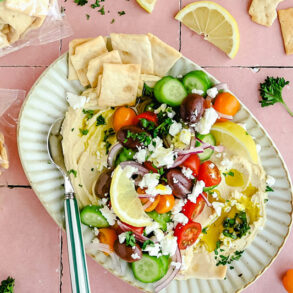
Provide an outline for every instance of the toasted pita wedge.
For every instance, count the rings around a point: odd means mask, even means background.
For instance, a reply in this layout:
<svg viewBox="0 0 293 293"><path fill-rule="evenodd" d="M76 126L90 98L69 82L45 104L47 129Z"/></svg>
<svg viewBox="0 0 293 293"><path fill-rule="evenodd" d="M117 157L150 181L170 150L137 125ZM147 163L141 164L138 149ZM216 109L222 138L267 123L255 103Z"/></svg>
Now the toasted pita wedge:
<svg viewBox="0 0 293 293"><path fill-rule="evenodd" d="M275 20L277 16L277 14L276 9L279 3L283 1L284 0L252 0L249 10L249 13L253 21L261 25L268 26L268 27L272 25Z"/></svg>
<svg viewBox="0 0 293 293"><path fill-rule="evenodd" d="M104 107L128 105L134 105L136 100L138 86L140 74L140 64L111 64L105 63L103 66L103 73L102 78L100 84L100 94L98 104L100 107Z"/></svg>
<svg viewBox="0 0 293 293"><path fill-rule="evenodd" d="M170 46L165 43L155 36L149 33L147 35L151 43L152 51L152 56L154 64L154 74L160 76L165 76L166 74L170 69L182 55L182 54Z"/></svg>
<svg viewBox="0 0 293 293"><path fill-rule="evenodd" d="M110 35L111 39L112 46L114 50L118 50L122 60L123 64L141 64L141 73L149 74L153 74L153 70L154 66L152 56L151 47L151 43L146 35L130 34L118 34L114 33Z"/></svg>
<svg viewBox="0 0 293 293"><path fill-rule="evenodd" d="M107 50L105 42L103 37L101 36L100 36L96 38L88 41L80 45L76 46L75 50L75 54L71 57L71 61L73 66L82 85L85 86L89 85L89 81L86 75L88 67L89 62L90 60L107 52Z"/></svg>
<svg viewBox="0 0 293 293"><path fill-rule="evenodd" d="M155 86L156 82L160 80L161 78L161 77L154 75L141 74L140 77L139 83L137 96L142 96L142 95L144 84L145 82L149 87L153 88Z"/></svg>
<svg viewBox="0 0 293 293"><path fill-rule="evenodd" d="M43 16L48 14L49 4L49 0L6 0L5 3L6 8L10 9L11 10L31 16Z"/></svg>
<svg viewBox="0 0 293 293"><path fill-rule="evenodd" d="M8 169L9 167L9 163L8 156L6 148L4 144L5 140L4 142L4 136L1 132L0 134L0 167L5 168L3 169ZM1 171L0 173L1 175Z"/></svg>
<svg viewBox="0 0 293 293"><path fill-rule="evenodd" d="M281 27L282 32L283 40L284 45L286 54L289 55L289 54L293 54L293 8L288 8L290 9L279 10L278 12L279 20Z"/></svg>
<svg viewBox="0 0 293 293"><path fill-rule="evenodd" d="M0 48L3 48L9 46L9 43L7 39L7 35L3 33L0 31Z"/></svg>
<svg viewBox="0 0 293 293"><path fill-rule="evenodd" d="M114 51L109 52L102 54L102 55L92 59L90 61L88 66L87 77L90 83L93 88L97 87L98 81L98 76L102 73L103 69L103 63L122 64L121 59L118 51L114 49Z"/></svg>

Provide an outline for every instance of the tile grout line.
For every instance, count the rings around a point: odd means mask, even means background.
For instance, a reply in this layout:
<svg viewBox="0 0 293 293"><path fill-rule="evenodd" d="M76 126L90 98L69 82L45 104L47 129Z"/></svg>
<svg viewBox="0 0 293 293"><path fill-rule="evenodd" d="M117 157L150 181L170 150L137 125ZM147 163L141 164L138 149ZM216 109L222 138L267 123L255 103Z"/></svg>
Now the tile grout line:
<svg viewBox="0 0 293 293"><path fill-rule="evenodd" d="M27 189L31 189L33 188L29 185L18 185L6 184L4 185L0 185L0 188L5 188L14 189L18 188Z"/></svg>

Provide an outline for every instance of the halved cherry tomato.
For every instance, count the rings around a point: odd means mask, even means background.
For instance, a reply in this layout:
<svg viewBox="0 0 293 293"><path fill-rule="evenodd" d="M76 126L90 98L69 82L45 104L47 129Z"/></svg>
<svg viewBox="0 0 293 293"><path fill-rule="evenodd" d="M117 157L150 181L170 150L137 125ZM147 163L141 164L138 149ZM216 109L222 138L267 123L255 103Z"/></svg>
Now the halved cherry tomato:
<svg viewBox="0 0 293 293"><path fill-rule="evenodd" d="M192 201L187 201L187 202L183 207L181 212L189 218L189 220L194 221L198 215L200 215L203 210L205 205L205 201L202 196L206 196L205 192L204 195L199 195L197 198L196 203L190 202Z"/></svg>
<svg viewBox="0 0 293 293"><path fill-rule="evenodd" d="M288 293L293 293L293 269L289 269L283 277L282 281L285 289L286 289Z"/></svg>
<svg viewBox="0 0 293 293"><path fill-rule="evenodd" d="M196 176L198 175L200 164L200 160L197 154L191 154L188 159L183 162L182 165L183 166L192 170L193 172L193 176L197 177Z"/></svg>
<svg viewBox="0 0 293 293"><path fill-rule="evenodd" d="M113 251L114 251L114 248L113 248L115 240L117 239L117 234L115 230L111 228L100 228L99 231L98 238L101 243L109 245L110 250Z"/></svg>
<svg viewBox="0 0 293 293"><path fill-rule="evenodd" d="M236 97L231 94L232 93L227 92L223 92L218 94L215 99L214 106L213 106L215 110L223 114L233 116L238 112L240 108L240 104ZM227 120L228 119L222 118L221 118L217 121L223 122Z"/></svg>
<svg viewBox="0 0 293 293"><path fill-rule="evenodd" d="M154 210L157 206L160 200L160 195L157 195L153 200L155 201L152 201L148 198L140 198L141 201L143 205L145 205L149 204L150 201L151 203L145 210L145 212L150 212Z"/></svg>
<svg viewBox="0 0 293 293"><path fill-rule="evenodd" d="M202 163L199 168L199 173L197 179L200 180L204 181L206 187L217 185L221 182L221 176L220 172L218 168L212 161L209 160Z"/></svg>
<svg viewBox="0 0 293 293"><path fill-rule="evenodd" d="M174 207L175 201L175 199L173 195L172 194L170 195L162 195L160 196L160 200L155 210L160 214L166 213L170 211Z"/></svg>
<svg viewBox="0 0 293 293"><path fill-rule="evenodd" d="M130 108L126 107L119 107L115 112L113 116L113 127L116 132L122 127L125 126L133 125L135 124L134 121L136 117L136 114L134 110Z"/></svg>
<svg viewBox="0 0 293 293"><path fill-rule="evenodd" d="M149 121L155 123L153 124L157 125L158 121L157 115L155 113L148 111L142 113L138 115L137 115L134 121L134 124L137 125L140 121L141 119L145 119Z"/></svg>
<svg viewBox="0 0 293 293"><path fill-rule="evenodd" d="M179 249L183 250L195 243L202 230L201 224L199 223L194 222L190 221L186 225L178 224L175 229L174 234L177 238L177 241Z"/></svg>
<svg viewBox="0 0 293 293"><path fill-rule="evenodd" d="M144 230L144 227L135 227L131 225L124 223L126 222L121 222L126 226L129 227L129 231L132 231L142 235Z"/></svg>
<svg viewBox="0 0 293 293"><path fill-rule="evenodd" d="M158 173L158 169L154 166L152 162L147 161L143 163L144 167L153 172L154 173Z"/></svg>

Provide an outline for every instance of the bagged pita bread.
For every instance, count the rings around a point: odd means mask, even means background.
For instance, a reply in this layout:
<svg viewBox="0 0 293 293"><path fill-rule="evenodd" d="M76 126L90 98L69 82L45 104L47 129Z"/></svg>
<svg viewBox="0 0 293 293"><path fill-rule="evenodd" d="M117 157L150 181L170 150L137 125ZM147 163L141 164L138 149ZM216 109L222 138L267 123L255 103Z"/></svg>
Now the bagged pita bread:
<svg viewBox="0 0 293 293"><path fill-rule="evenodd" d="M77 74L72 64L71 59L71 55L72 57L75 53L75 50L77 46L82 44L92 39L93 38L84 38L82 39L75 39L71 41L70 40L69 47L68 66L68 79L71 80L77 80L78 78Z"/></svg>
<svg viewBox="0 0 293 293"><path fill-rule="evenodd" d="M152 52L152 56L154 67L154 71L152 72L156 75L161 76L165 76L170 69L182 55L182 54L170 46L165 43L155 36L149 33L148 35L147 35L151 43Z"/></svg>
<svg viewBox="0 0 293 293"><path fill-rule="evenodd" d="M293 8L289 8L289 9L280 10L278 11L279 21L280 22L283 39L284 46L285 48L286 55L293 54Z"/></svg>
<svg viewBox="0 0 293 293"><path fill-rule="evenodd" d="M88 65L90 60L107 52L107 50L105 42L103 37L101 36L100 36L75 47L75 54L70 57L73 66L77 74L79 80L83 86L85 86L89 85L89 81L86 75L88 69Z"/></svg>
<svg viewBox="0 0 293 293"><path fill-rule="evenodd" d="M114 50L118 50L123 63L126 64L141 64L141 73L148 74L153 74L153 70L154 66L153 61L151 49L151 43L146 35L130 34L118 34L114 33L110 34L112 46Z"/></svg>
<svg viewBox="0 0 293 293"><path fill-rule="evenodd" d="M252 0L249 10L249 14L250 14L253 21L259 24L266 26L271 26L276 18L277 14L276 9L279 3L283 1L284 0Z"/></svg>
<svg viewBox="0 0 293 293"><path fill-rule="evenodd" d="M140 64L111 64L105 63L103 66L103 73L100 84L100 93L98 103L99 107L104 107L128 105L134 105L136 100L137 94L138 85L140 76Z"/></svg>
<svg viewBox="0 0 293 293"><path fill-rule="evenodd" d="M9 163L8 156L6 148L4 144L4 136L0 131L0 168L7 169L9 168ZM1 170L0 173L1 175Z"/></svg>
<svg viewBox="0 0 293 293"><path fill-rule="evenodd" d="M119 54L117 50L115 50L102 54L102 55L92 59L90 61L88 66L87 77L90 83L93 88L97 87L98 81L98 77L101 73L102 75L103 67L103 63L122 64L121 59Z"/></svg>
<svg viewBox="0 0 293 293"><path fill-rule="evenodd" d="M5 0L5 5L8 9L31 16L44 16L48 14L49 6L49 0Z"/></svg>
<svg viewBox="0 0 293 293"><path fill-rule="evenodd" d="M161 78L161 77L153 75L141 74L140 77L138 88L137 96L142 96L142 95L144 84L146 84L150 87L153 88L155 86L156 82L160 80Z"/></svg>

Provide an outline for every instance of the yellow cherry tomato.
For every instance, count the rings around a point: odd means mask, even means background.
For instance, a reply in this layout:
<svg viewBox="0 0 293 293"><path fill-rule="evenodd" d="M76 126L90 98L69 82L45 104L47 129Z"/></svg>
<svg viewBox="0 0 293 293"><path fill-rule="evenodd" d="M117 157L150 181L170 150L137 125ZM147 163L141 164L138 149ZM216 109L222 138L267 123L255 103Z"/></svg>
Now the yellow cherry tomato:
<svg viewBox="0 0 293 293"><path fill-rule="evenodd" d="M109 245L109 247L110 251L114 251L114 243L118 237L117 238L117 234L115 230L111 228L100 228L99 231L98 238L101 243ZM105 253L106 255L108 254L106 253Z"/></svg>
<svg viewBox="0 0 293 293"><path fill-rule="evenodd" d="M175 199L173 195L172 194L170 195L162 195L160 196L160 200L155 210L160 214L161 214L169 212L173 208L175 203Z"/></svg>
<svg viewBox="0 0 293 293"><path fill-rule="evenodd" d="M282 280L283 282L284 287L287 291L289 293L293 293L293 269L291 269L287 271Z"/></svg>
<svg viewBox="0 0 293 293"><path fill-rule="evenodd" d="M115 112L113 118L113 127L116 132L122 127L124 126L133 125L134 121L134 119L136 116L136 114L134 110L130 108L126 107L119 107Z"/></svg>

